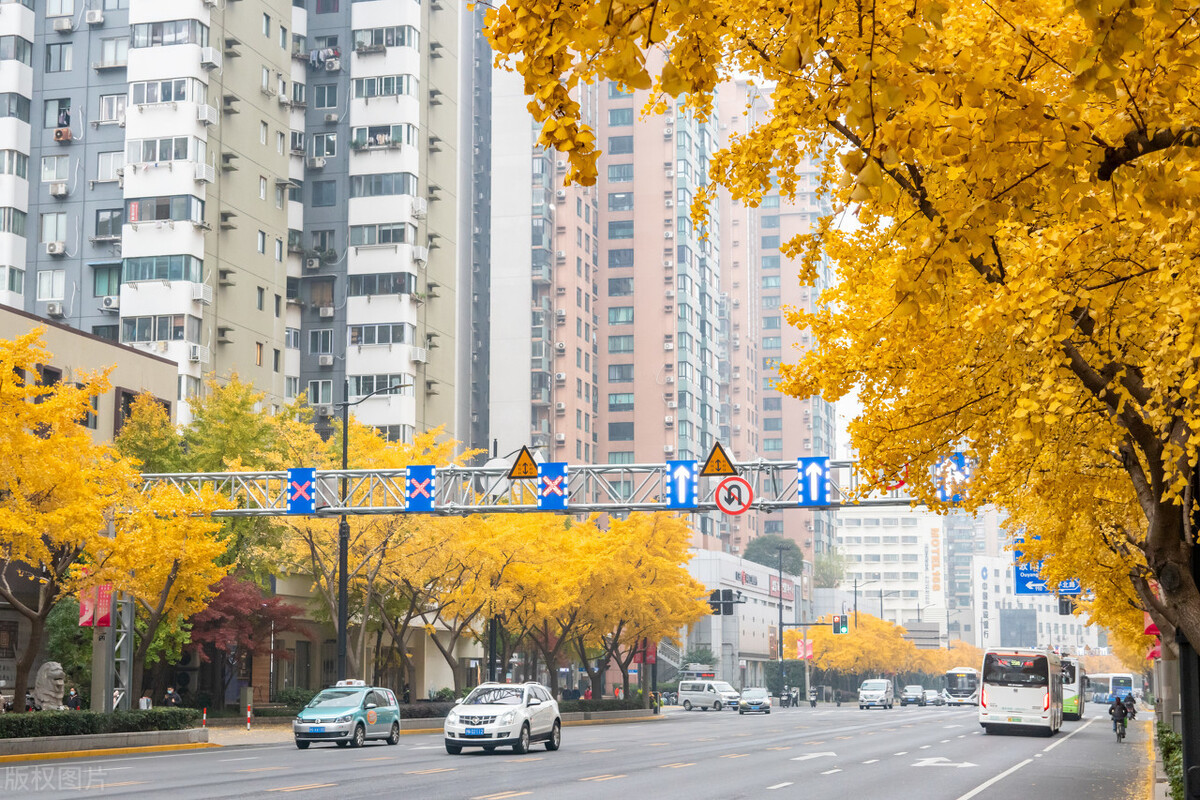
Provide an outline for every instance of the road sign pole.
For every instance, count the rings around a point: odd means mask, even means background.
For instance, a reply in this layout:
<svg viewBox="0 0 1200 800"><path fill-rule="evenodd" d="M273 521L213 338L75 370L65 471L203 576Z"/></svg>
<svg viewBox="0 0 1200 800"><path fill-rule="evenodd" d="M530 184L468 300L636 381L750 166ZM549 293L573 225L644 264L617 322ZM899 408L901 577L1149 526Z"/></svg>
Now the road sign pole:
<svg viewBox="0 0 1200 800"><path fill-rule="evenodd" d="M1198 643L1190 642L1177 626L1176 631L1176 641L1179 653L1180 703L1182 731L1182 760L1184 783L1184 796L1190 800L1200 800L1200 656L1197 652ZM1197 586L1200 586L1200 544L1192 546L1191 560L1192 576ZM1200 471L1193 471L1191 496L1194 504L1200 497ZM1200 514L1192 514L1192 530L1199 530ZM1191 513L1191 508L1184 513Z"/></svg>

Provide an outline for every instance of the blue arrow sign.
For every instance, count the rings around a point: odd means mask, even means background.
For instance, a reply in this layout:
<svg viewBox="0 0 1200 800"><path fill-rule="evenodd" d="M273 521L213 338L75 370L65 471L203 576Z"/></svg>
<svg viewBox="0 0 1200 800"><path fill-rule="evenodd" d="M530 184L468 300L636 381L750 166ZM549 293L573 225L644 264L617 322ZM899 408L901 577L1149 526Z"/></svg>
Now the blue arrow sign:
<svg viewBox="0 0 1200 800"><path fill-rule="evenodd" d="M569 491L568 487L567 462L546 462L538 464L537 494L537 505L539 510L552 511L557 510L561 511L567 510Z"/></svg>
<svg viewBox="0 0 1200 800"><path fill-rule="evenodd" d="M414 465L406 468L406 511L411 512L433 512L436 494L436 466L430 465Z"/></svg>
<svg viewBox="0 0 1200 800"><path fill-rule="evenodd" d="M829 475L828 465L829 457L803 457L797 459L798 477L798 505L802 507L827 506L829 502L828 479Z"/></svg>
<svg viewBox="0 0 1200 800"><path fill-rule="evenodd" d="M287 497L287 514L312 514L315 510L315 468L290 468L288 472Z"/></svg>
<svg viewBox="0 0 1200 800"><path fill-rule="evenodd" d="M1014 592L1019 595L1078 595L1082 593L1082 589L1079 579L1069 579L1060 581L1057 590L1050 590L1047 581L1040 575L1042 562L1030 563L1022 561L1023 555L1021 551L1014 550L1014 577L1015 581Z"/></svg>
<svg viewBox="0 0 1200 800"><path fill-rule="evenodd" d="M668 460L666 464L665 483L666 504L668 508L676 509L695 508L698 504L698 481L699 475L698 462L694 460Z"/></svg>
<svg viewBox="0 0 1200 800"><path fill-rule="evenodd" d="M962 501L963 497L962 491L971 478L971 465L963 452L956 452L951 456L940 460L934 467L934 481L937 486L938 497L942 502L958 503Z"/></svg>

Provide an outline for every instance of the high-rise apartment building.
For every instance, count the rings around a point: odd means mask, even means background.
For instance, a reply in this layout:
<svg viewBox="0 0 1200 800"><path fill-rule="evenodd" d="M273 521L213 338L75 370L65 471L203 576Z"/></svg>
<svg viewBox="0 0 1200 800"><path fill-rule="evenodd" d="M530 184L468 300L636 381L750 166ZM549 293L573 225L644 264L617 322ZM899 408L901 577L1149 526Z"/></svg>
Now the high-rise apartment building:
<svg viewBox="0 0 1200 800"><path fill-rule="evenodd" d="M411 0L172 0L24 0L4 3L0 21L0 143L2 303L167 356L179 365L179 400L196 395L204 375L238 373L279 404L305 391L321 417L332 416L346 380L351 400L385 386L400 386L399 396L373 398L357 408L358 417L397 438L410 438L414 428L445 424L454 432L457 370L459 11L452 4Z"/></svg>

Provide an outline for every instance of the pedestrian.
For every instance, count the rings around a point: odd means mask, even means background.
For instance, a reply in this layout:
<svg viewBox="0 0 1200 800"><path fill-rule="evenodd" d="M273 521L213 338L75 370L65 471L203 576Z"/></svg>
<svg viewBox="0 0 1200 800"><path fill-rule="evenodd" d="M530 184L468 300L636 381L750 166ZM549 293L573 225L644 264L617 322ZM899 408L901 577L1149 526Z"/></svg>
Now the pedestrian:
<svg viewBox="0 0 1200 800"><path fill-rule="evenodd" d="M77 691L73 686L69 691L69 694L65 705L70 709L75 710L80 710L82 707L82 700Z"/></svg>
<svg viewBox="0 0 1200 800"><path fill-rule="evenodd" d="M150 690L146 690L141 698L139 698L138 704L139 710L150 710L152 707L152 699Z"/></svg>
<svg viewBox="0 0 1200 800"><path fill-rule="evenodd" d="M590 701L592 698L592 690L590 686L584 690L583 699Z"/></svg>
<svg viewBox="0 0 1200 800"><path fill-rule="evenodd" d="M835 689L834 696L835 702L838 707L840 707L842 700L842 694L840 689Z"/></svg>
<svg viewBox="0 0 1200 800"><path fill-rule="evenodd" d="M173 687L169 686L164 697L163 705L167 707L178 707L182 705L182 700Z"/></svg>
<svg viewBox="0 0 1200 800"><path fill-rule="evenodd" d="M410 689L409 683L405 682L403 688L403 702L406 704L410 704L411 700Z"/></svg>
<svg viewBox="0 0 1200 800"><path fill-rule="evenodd" d="M786 683L781 694L780 701L781 708L787 708L789 704L790 696L790 691Z"/></svg>
<svg viewBox="0 0 1200 800"><path fill-rule="evenodd" d="M810 707L816 708L817 702L817 691L815 687L810 687L808 694L809 697Z"/></svg>

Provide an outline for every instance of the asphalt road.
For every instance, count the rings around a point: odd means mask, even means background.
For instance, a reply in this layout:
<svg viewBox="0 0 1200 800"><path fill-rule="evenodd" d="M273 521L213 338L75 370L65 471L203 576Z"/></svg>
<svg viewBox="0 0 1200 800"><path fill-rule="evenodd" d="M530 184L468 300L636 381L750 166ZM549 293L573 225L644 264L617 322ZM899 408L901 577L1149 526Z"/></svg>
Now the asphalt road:
<svg viewBox="0 0 1200 800"><path fill-rule="evenodd" d="M863 711L846 706L774 710L769 716L673 710L660 720L633 724L582 726L564 728L562 750L550 753L539 744L526 756L468 750L458 757L445 754L440 735L406 735L397 747L374 742L361 749L316 745L303 752L286 743L155 754L21 763L0 767L0 796L170 798L277 797L283 794L317 798L397 797L502 800L509 798L613 798L625 795L686 800L777 797L948 800L1031 800L1144 800L1150 797L1151 726L1144 718L1132 723L1127 741L1117 745L1105 716L1068 723L1056 737L982 735L973 708L916 707Z"/></svg>

